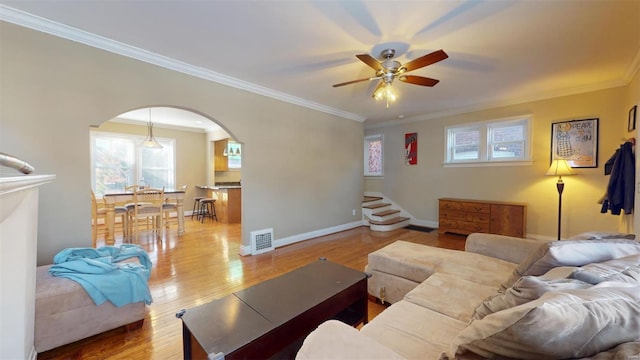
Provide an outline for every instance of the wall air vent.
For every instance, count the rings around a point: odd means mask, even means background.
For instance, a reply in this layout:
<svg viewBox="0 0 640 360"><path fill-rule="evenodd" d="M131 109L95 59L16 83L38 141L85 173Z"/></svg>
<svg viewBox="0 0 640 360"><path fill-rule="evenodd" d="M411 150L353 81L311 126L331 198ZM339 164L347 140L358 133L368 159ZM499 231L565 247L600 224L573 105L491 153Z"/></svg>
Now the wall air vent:
<svg viewBox="0 0 640 360"><path fill-rule="evenodd" d="M251 254L255 255L267 252L274 250L273 241L273 229L264 229L264 230L251 231Z"/></svg>

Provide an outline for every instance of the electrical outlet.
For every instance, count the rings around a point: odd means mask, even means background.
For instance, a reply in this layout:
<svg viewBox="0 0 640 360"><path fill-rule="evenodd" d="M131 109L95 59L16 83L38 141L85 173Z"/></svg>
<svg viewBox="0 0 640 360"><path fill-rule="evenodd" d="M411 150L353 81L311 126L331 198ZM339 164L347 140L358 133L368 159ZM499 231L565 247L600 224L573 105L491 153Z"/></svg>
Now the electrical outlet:
<svg viewBox="0 0 640 360"><path fill-rule="evenodd" d="M354 209L352 209L352 215L356 216L354 215L356 215L356 210Z"/></svg>

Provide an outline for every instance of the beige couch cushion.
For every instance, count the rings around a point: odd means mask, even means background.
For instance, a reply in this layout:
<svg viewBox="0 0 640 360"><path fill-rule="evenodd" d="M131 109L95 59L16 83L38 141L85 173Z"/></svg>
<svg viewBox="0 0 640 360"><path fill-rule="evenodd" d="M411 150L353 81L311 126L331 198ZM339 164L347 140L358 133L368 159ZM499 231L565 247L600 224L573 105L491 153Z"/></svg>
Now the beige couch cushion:
<svg viewBox="0 0 640 360"><path fill-rule="evenodd" d="M467 350L487 357L503 356L521 359L554 359L592 356L623 343L640 339L640 287L616 283L604 283L588 289L567 290L563 292L548 292L538 299L512 308L491 314L480 320L474 321L457 336L452 345L452 351L457 354L464 354Z"/></svg>
<svg viewBox="0 0 640 360"><path fill-rule="evenodd" d="M306 337L301 348L296 355L296 359L334 359L338 358L347 359L358 360L381 359L388 360L404 359L400 355L371 338L359 333L357 329L336 320L330 320L319 325L319 327Z"/></svg>
<svg viewBox="0 0 640 360"><path fill-rule="evenodd" d="M489 296L497 294L498 286L490 286L474 283L452 275L436 273L419 285L405 296L405 300L448 316L467 323L470 322L471 318L478 303Z"/></svg>
<svg viewBox="0 0 640 360"><path fill-rule="evenodd" d="M452 340L467 324L436 312L407 301L401 301L390 306L361 329L361 333L374 339L392 350L407 359L437 359L442 352L448 350Z"/></svg>
<svg viewBox="0 0 640 360"><path fill-rule="evenodd" d="M397 241L368 255L368 267L373 270L390 274L417 282L421 282L425 280L435 272L455 275L473 282L486 285L497 285L504 281L514 269L516 264L482 255L462 251L439 248L403 241Z"/></svg>
<svg viewBox="0 0 640 360"><path fill-rule="evenodd" d="M501 285L503 291L510 287L522 276L529 275L538 276L544 274L551 269L560 266L583 266L592 263L596 263L624 257L636 254L640 254L640 242L629 240L604 239L602 240L591 240L557 241L547 243L540 247L525 260L517 266L509 278Z"/></svg>

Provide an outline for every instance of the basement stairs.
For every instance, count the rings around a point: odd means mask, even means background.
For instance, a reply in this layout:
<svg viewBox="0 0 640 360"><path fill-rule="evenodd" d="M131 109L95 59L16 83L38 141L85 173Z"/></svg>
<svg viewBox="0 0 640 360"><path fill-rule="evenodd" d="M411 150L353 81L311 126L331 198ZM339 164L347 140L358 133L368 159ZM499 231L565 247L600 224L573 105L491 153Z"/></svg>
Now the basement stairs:
<svg viewBox="0 0 640 360"><path fill-rule="evenodd" d="M392 204L384 202L384 198L376 196L365 196L363 197L362 208L363 220L368 223L372 231L390 231L410 225L410 218L401 216L399 215L401 211L396 209L393 209Z"/></svg>

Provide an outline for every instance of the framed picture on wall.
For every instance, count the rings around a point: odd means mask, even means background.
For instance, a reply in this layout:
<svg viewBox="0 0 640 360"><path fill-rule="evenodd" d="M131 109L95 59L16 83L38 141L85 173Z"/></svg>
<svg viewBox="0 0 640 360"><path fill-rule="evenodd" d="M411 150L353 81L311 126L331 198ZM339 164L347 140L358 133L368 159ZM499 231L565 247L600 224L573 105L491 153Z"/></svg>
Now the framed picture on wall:
<svg viewBox="0 0 640 360"><path fill-rule="evenodd" d="M637 106L633 106L630 110L629 112L628 123L628 132L631 132L636 129L636 120Z"/></svg>
<svg viewBox="0 0 640 360"><path fill-rule="evenodd" d="M405 165L417 165L417 144L418 146L417 137L417 133L406 133L405 136Z"/></svg>
<svg viewBox="0 0 640 360"><path fill-rule="evenodd" d="M552 123L551 140L551 160L558 159L565 159L569 163L571 167L580 168L593 168L597 167L598 159L598 118L575 120Z"/></svg>

